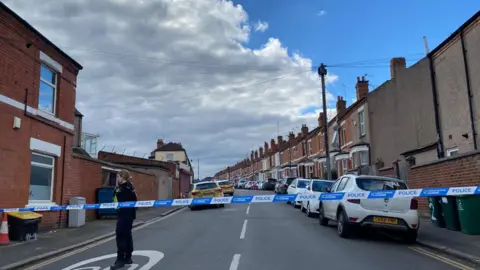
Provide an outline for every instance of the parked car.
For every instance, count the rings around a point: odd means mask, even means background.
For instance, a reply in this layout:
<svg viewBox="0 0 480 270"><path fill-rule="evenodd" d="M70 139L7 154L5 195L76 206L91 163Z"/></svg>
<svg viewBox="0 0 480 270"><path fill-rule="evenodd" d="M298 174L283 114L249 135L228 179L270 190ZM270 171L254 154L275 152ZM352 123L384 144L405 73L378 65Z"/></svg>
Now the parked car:
<svg viewBox="0 0 480 270"><path fill-rule="evenodd" d="M257 183L257 187L259 190L263 190L263 187L266 181L264 180L260 180L255 183Z"/></svg>
<svg viewBox="0 0 480 270"><path fill-rule="evenodd" d="M240 189L244 189L245 188L245 184L248 182L245 180L241 180L236 183L236 188Z"/></svg>
<svg viewBox="0 0 480 270"><path fill-rule="evenodd" d="M224 197L223 191L217 183L213 181L208 181L210 182L204 182L194 183L193 187L190 193L190 198L214 197ZM200 206L189 205L189 207L192 211L197 209ZM224 204L217 204L219 205L214 205L217 207L224 207Z"/></svg>
<svg viewBox="0 0 480 270"><path fill-rule="evenodd" d="M329 220L337 221L337 232L340 237L345 238L350 237L354 228L369 227L374 228L391 230L403 232L404 236L404 241L408 243L415 243L419 226L418 201L414 198L358 199L350 199L346 196L341 200L326 200L320 202L319 213L319 223L324 226L328 225ZM383 190L401 190L408 189L407 184L403 181L394 178L362 175L345 175L338 179L332 186L330 192L361 192Z"/></svg>
<svg viewBox="0 0 480 270"><path fill-rule="evenodd" d="M310 183L307 185L306 189L305 194L314 194L319 196L324 192L328 192L329 188L333 185L334 181L333 180L313 179L312 179ZM306 212L306 213L308 217L312 217L316 215L318 215L319 203L320 202L317 198L317 200L312 200L302 201L301 206L301 208L302 212Z"/></svg>
<svg viewBox="0 0 480 270"><path fill-rule="evenodd" d="M245 189L252 189L252 185L253 186L255 182L253 181L248 181L245 185Z"/></svg>
<svg viewBox="0 0 480 270"><path fill-rule="evenodd" d="M217 181L218 184L222 190L225 196L226 195L233 196L234 194L234 186L233 182L227 180L223 180L221 181Z"/></svg>
<svg viewBox="0 0 480 270"><path fill-rule="evenodd" d="M276 193L281 194L287 194L287 190L289 185L296 179L294 178L286 178L288 179L283 179L279 181L278 185L276 185Z"/></svg>
<svg viewBox="0 0 480 270"><path fill-rule="evenodd" d="M275 185L276 187L277 180L272 178L269 178L268 180L264 182L262 189L265 190L275 190Z"/></svg>
<svg viewBox="0 0 480 270"><path fill-rule="evenodd" d="M311 180L309 179L297 178L291 182L287 189L287 194L298 194L305 193L307 185L309 184ZM299 208L301 204L301 201L294 201L293 200L292 205L294 208Z"/></svg>

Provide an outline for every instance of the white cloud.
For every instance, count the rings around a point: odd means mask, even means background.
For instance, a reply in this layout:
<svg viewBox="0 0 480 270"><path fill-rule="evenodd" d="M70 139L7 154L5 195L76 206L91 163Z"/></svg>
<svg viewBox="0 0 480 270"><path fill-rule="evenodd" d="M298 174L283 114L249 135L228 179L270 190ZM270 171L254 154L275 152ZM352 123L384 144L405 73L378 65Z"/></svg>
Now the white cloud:
<svg viewBox="0 0 480 270"><path fill-rule="evenodd" d="M324 10L320 10L317 14L317 16L324 16L326 13L326 11Z"/></svg>
<svg viewBox="0 0 480 270"><path fill-rule="evenodd" d="M258 21L254 23L254 31L257 32L264 32L268 29L269 25L268 22L263 22L259 20Z"/></svg>
<svg viewBox="0 0 480 270"><path fill-rule="evenodd" d="M136 1L90 0L66 1L59 5L57 0L29 1L6 0L6 4L84 66L78 78L77 87L77 107L84 115L84 131L100 134L102 143L115 146L128 154L150 152L155 146L157 139L181 142L192 159L200 158L201 177L213 174L218 170L243 158L250 148L276 137L277 122L281 122L283 127L292 127L307 123L313 128L316 121L314 116L306 117L299 114L301 108L321 105L320 85L315 65L310 59L289 52L279 39L271 38L260 48L250 48L245 45L249 40L251 26L248 22L248 13L240 6L228 1L213 0L153 1ZM329 75L326 80L331 83L339 79L334 75ZM334 100L333 96L327 92L328 100Z"/></svg>

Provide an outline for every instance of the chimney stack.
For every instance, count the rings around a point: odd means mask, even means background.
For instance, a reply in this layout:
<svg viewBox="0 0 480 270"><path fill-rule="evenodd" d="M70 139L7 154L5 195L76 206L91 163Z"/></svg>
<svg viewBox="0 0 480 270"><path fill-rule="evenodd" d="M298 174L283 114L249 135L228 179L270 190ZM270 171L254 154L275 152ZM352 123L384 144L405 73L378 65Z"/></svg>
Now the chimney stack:
<svg viewBox="0 0 480 270"><path fill-rule="evenodd" d="M158 139L157 142L157 149L162 147L164 144L163 140L162 139Z"/></svg>
<svg viewBox="0 0 480 270"><path fill-rule="evenodd" d="M302 124L302 126L301 131L303 136L306 136L308 134L309 130L308 126L306 124Z"/></svg>
<svg viewBox="0 0 480 270"><path fill-rule="evenodd" d="M321 112L319 114L318 121L318 125L321 129L322 128L325 126L324 121L324 116L323 112Z"/></svg>
<svg viewBox="0 0 480 270"><path fill-rule="evenodd" d="M250 158L251 161L253 161L254 157L254 151L252 150Z"/></svg>
<svg viewBox="0 0 480 270"><path fill-rule="evenodd" d="M292 140L295 139L295 134L292 132L290 132L288 137L288 141L290 142L294 141Z"/></svg>
<svg viewBox="0 0 480 270"><path fill-rule="evenodd" d="M298 138L302 137L302 132L298 132L297 137Z"/></svg>
<svg viewBox="0 0 480 270"><path fill-rule="evenodd" d="M270 146L272 152L276 152L277 150L276 144L274 139L271 139Z"/></svg>
<svg viewBox="0 0 480 270"><path fill-rule="evenodd" d="M269 152L269 144L266 142L264 142L265 155L266 154Z"/></svg>
<svg viewBox="0 0 480 270"><path fill-rule="evenodd" d="M405 68L406 70L406 59L403 57L400 57L396 58L392 58L390 61L390 67L391 79L398 77L399 73L401 73Z"/></svg>
<svg viewBox="0 0 480 270"><path fill-rule="evenodd" d="M258 151L255 151L255 161L258 160L259 155L258 157Z"/></svg>
<svg viewBox="0 0 480 270"><path fill-rule="evenodd" d="M261 147L259 148L260 158L263 158L264 157L264 153L263 150L265 150Z"/></svg>
<svg viewBox="0 0 480 270"><path fill-rule="evenodd" d="M346 101L340 96L338 96L337 102L336 106L337 116L340 117L346 112Z"/></svg>
<svg viewBox="0 0 480 270"><path fill-rule="evenodd" d="M367 79L366 81L363 75L360 80L360 77L357 77L356 90L356 94L357 100L360 100L368 95L369 91L369 82Z"/></svg>
<svg viewBox="0 0 480 270"><path fill-rule="evenodd" d="M283 146L283 137L281 136L277 136L277 143L279 148L282 148Z"/></svg>

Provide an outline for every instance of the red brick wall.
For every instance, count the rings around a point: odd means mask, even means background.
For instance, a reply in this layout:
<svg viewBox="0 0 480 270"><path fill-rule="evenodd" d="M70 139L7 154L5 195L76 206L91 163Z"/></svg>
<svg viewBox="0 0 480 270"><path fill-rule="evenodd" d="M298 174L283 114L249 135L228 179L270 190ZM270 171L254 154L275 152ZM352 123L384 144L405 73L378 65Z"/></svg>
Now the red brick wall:
<svg viewBox="0 0 480 270"><path fill-rule="evenodd" d="M395 175L395 172L393 167L385 167L387 168L382 168L378 170L378 175L381 176L390 176Z"/></svg>
<svg viewBox="0 0 480 270"><path fill-rule="evenodd" d="M460 155L456 157L448 158L422 165L415 166L411 168L408 174L408 180L409 188L416 189L416 188L437 187L450 187L473 186L480 186L480 168L478 165L480 162L480 152L473 152L466 154ZM427 200L421 197L419 201L419 206L422 212L428 213L428 207Z"/></svg>

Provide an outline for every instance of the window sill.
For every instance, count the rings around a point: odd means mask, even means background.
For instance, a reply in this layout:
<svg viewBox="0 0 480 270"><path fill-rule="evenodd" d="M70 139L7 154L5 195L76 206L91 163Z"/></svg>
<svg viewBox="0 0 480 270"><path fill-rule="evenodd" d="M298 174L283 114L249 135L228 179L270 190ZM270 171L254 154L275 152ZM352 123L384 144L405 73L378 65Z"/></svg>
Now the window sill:
<svg viewBox="0 0 480 270"><path fill-rule="evenodd" d="M59 206L54 202L49 202L47 201L43 202L39 201L41 202L35 202L31 201L33 202L28 202L28 204L24 207L27 208L37 207L54 206Z"/></svg>

